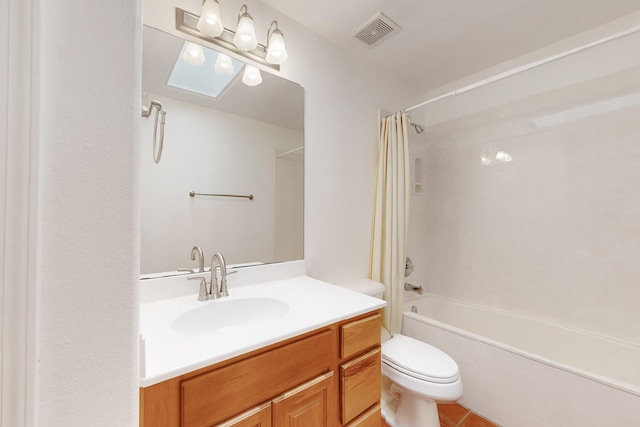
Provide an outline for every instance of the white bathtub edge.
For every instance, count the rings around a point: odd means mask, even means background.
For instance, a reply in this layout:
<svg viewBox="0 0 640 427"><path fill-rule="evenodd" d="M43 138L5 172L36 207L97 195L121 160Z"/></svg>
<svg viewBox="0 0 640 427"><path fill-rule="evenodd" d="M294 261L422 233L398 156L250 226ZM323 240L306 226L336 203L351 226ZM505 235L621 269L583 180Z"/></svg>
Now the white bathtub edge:
<svg viewBox="0 0 640 427"><path fill-rule="evenodd" d="M563 370L612 388L635 395L640 397L640 387L579 369L536 354L531 353L500 342L465 330L425 316L408 311L404 311L403 315L419 322L425 323L438 328L475 341L487 344L500 349L526 358L534 361L542 363L553 368ZM506 310L506 313L512 314ZM460 301L450 300L456 302Z"/></svg>

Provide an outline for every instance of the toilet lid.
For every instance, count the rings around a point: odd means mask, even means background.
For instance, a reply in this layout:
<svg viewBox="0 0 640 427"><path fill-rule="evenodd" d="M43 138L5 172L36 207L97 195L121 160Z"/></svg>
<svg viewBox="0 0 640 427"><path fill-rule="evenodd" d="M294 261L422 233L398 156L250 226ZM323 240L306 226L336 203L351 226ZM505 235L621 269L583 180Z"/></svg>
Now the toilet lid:
<svg viewBox="0 0 640 427"><path fill-rule="evenodd" d="M393 338L383 343L382 348L382 356L383 362L390 366L407 375L423 380L438 383L450 383L459 380L459 371L456 362L447 354L435 347L415 339L398 334L395 334Z"/></svg>

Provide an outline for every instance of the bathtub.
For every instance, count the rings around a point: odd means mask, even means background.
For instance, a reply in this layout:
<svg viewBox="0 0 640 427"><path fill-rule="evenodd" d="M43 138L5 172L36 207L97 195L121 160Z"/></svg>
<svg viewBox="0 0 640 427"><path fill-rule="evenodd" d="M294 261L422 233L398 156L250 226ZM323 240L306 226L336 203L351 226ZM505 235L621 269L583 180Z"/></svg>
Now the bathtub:
<svg viewBox="0 0 640 427"><path fill-rule="evenodd" d="M618 340L588 332L547 323L505 311L433 296L426 296L405 301L402 333L438 347L454 358L459 365L464 387L464 395L460 403L470 409L504 427L554 427L590 426L597 427L640 426L640 345Z"/></svg>

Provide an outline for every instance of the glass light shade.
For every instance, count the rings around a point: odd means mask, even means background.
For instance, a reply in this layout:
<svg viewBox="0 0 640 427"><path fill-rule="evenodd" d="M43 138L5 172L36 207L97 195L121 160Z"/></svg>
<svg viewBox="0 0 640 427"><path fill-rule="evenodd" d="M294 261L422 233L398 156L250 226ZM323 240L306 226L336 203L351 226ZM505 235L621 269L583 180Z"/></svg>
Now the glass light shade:
<svg viewBox="0 0 640 427"><path fill-rule="evenodd" d="M183 55L182 59L187 63L194 66L201 66L205 61L205 57L203 47L195 43L187 42L187 46Z"/></svg>
<svg viewBox="0 0 640 427"><path fill-rule="evenodd" d="M241 16L238 23L238 27L235 35L233 39L235 46L244 51L249 51L254 49L258 46L258 42L256 37L254 25L252 17L247 13L246 13Z"/></svg>
<svg viewBox="0 0 640 427"><path fill-rule="evenodd" d="M203 5L202 12L197 24L197 29L203 34L213 37L217 37L221 35L224 29L220 13L220 7L217 0L205 0Z"/></svg>
<svg viewBox="0 0 640 427"><path fill-rule="evenodd" d="M214 68L216 73L222 75L232 75L234 71L233 63L231 59L228 55L218 52Z"/></svg>
<svg viewBox="0 0 640 427"><path fill-rule="evenodd" d="M504 162L508 162L512 161L512 157L507 153L503 151L498 151L495 157L496 161Z"/></svg>
<svg viewBox="0 0 640 427"><path fill-rule="evenodd" d="M253 66L247 64L243 75L242 82L248 86L256 86L262 83L262 79L261 74L259 69Z"/></svg>
<svg viewBox="0 0 640 427"><path fill-rule="evenodd" d="M268 48L266 57L266 61L272 64L283 64L287 60L288 56L286 49L283 35L280 30L276 29L272 33L269 39L268 44Z"/></svg>

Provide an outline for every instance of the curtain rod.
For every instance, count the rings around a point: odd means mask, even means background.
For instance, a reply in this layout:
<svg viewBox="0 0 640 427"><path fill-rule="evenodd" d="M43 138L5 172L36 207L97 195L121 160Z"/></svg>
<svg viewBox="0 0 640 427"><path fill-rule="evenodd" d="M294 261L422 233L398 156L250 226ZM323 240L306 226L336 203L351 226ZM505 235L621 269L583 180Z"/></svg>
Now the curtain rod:
<svg viewBox="0 0 640 427"><path fill-rule="evenodd" d="M411 107L401 110L401 112L408 112L418 108L446 98L459 95L467 92L504 79L511 76L536 68L540 66L606 43L635 33L640 31L640 24L631 28L613 34L581 46L573 49L568 50L552 56L520 66L485 79L462 87L439 96L427 100Z"/></svg>

